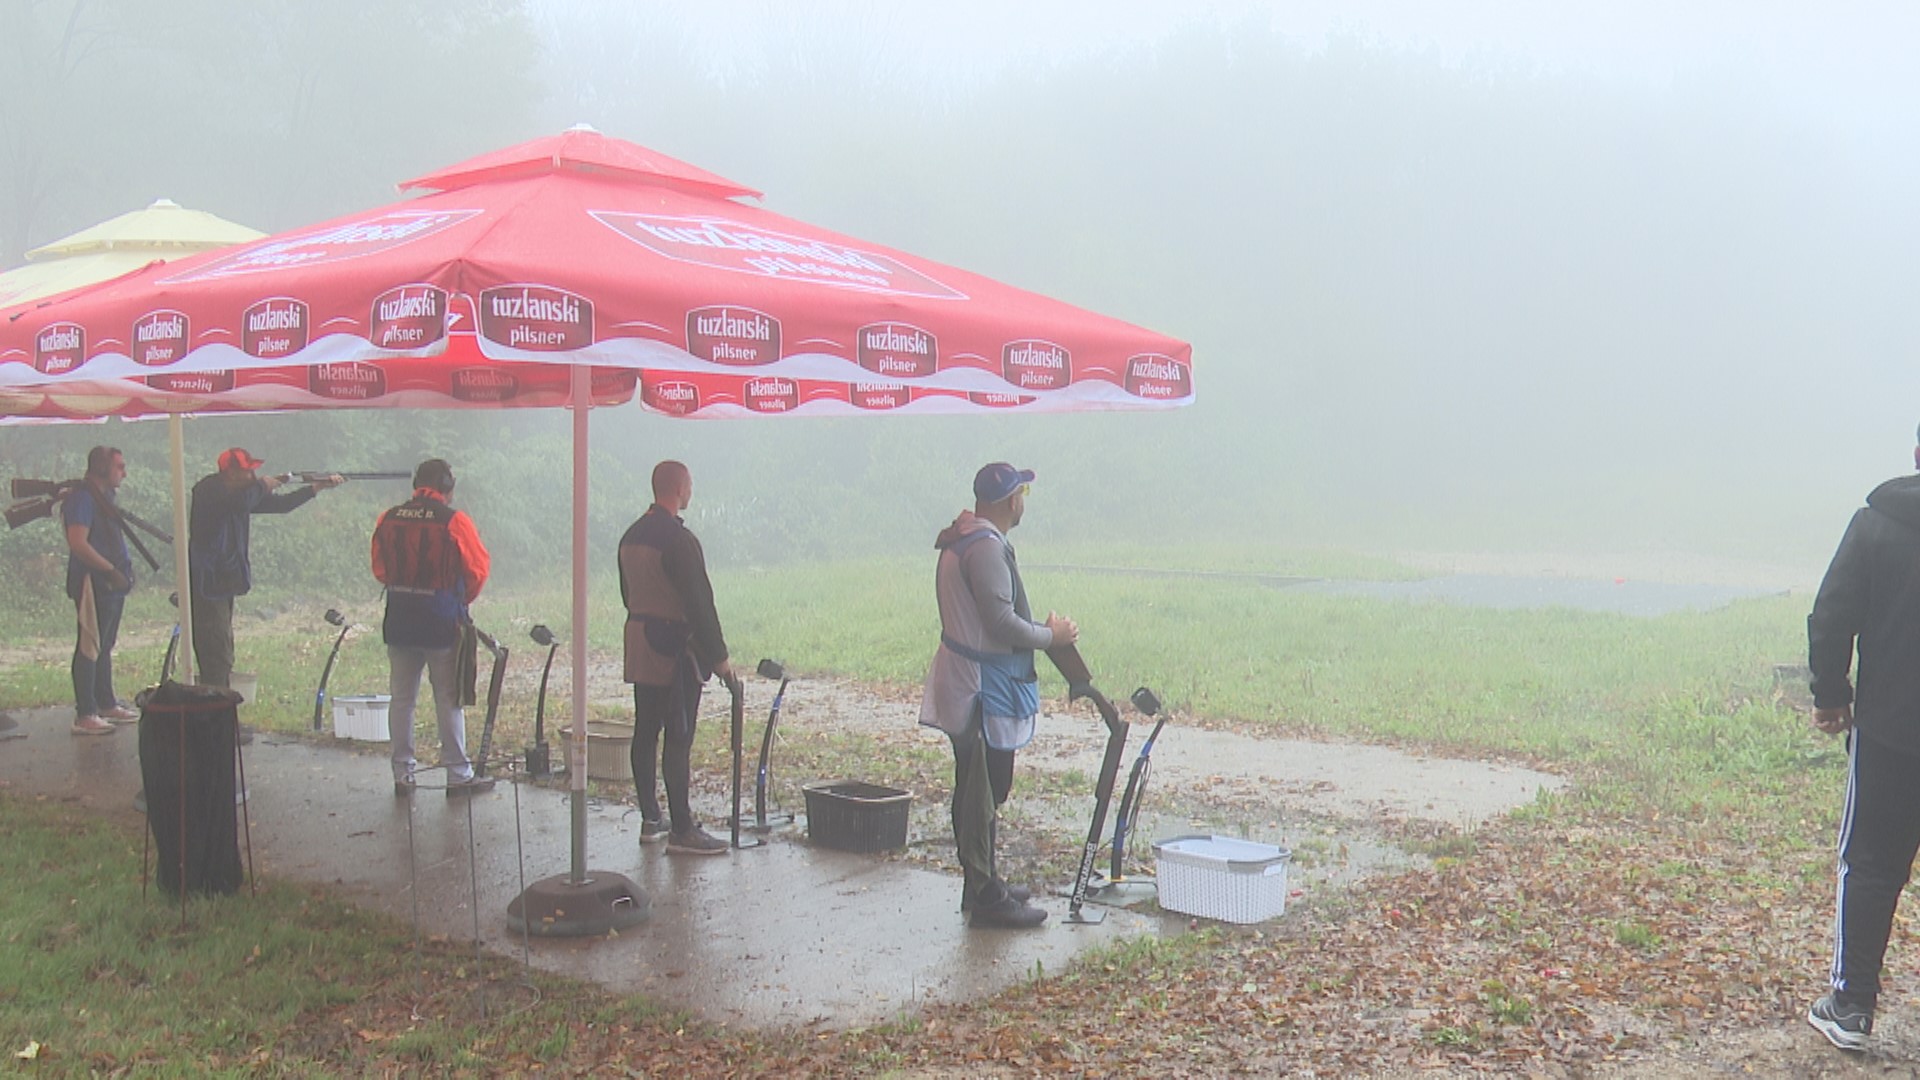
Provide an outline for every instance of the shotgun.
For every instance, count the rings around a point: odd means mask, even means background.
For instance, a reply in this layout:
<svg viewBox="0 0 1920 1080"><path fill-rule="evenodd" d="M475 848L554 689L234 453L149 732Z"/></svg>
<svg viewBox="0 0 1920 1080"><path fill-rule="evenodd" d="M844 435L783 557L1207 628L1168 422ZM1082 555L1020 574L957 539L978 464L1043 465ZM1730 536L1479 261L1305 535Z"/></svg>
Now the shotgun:
<svg viewBox="0 0 1920 1080"><path fill-rule="evenodd" d="M324 481L336 476L348 481L411 479L412 473L405 471L346 472L332 472L324 470L315 471L297 471L277 475L273 478L283 484L296 481L309 484Z"/></svg>

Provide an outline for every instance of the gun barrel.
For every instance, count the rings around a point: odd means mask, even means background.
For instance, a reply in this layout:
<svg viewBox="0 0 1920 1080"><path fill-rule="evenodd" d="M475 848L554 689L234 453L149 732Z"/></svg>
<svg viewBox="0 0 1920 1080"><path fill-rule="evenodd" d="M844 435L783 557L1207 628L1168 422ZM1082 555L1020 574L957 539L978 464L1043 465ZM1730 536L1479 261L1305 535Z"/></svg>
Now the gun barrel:
<svg viewBox="0 0 1920 1080"><path fill-rule="evenodd" d="M281 475L277 478L284 483L296 480L305 483L311 483L327 479L336 475L345 480L353 481L372 480L409 480L413 474L405 471L344 472L334 472L323 470L293 471Z"/></svg>

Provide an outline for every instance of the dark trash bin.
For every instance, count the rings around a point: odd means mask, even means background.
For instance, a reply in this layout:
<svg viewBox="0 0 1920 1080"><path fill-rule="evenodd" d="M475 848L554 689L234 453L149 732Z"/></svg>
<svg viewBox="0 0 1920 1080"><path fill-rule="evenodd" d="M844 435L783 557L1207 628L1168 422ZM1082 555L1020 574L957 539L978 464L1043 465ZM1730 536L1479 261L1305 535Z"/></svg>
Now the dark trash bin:
<svg viewBox="0 0 1920 1080"><path fill-rule="evenodd" d="M169 893L231 894L239 890L242 880L236 813L236 751L238 694L223 688L185 685L169 681L140 695L139 750L148 821L157 854L157 881Z"/></svg>

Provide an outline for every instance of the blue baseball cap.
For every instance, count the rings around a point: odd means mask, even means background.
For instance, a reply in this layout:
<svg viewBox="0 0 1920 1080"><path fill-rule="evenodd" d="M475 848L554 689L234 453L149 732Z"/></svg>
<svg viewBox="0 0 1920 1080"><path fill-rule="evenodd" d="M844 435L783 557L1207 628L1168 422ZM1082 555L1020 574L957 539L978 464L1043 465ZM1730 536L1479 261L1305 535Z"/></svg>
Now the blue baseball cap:
<svg viewBox="0 0 1920 1080"><path fill-rule="evenodd" d="M1011 496L1018 488L1035 480L1036 474L1031 470L1020 470L1005 462L996 462L984 466L977 472L973 482L973 489L976 500L983 503L999 502Z"/></svg>

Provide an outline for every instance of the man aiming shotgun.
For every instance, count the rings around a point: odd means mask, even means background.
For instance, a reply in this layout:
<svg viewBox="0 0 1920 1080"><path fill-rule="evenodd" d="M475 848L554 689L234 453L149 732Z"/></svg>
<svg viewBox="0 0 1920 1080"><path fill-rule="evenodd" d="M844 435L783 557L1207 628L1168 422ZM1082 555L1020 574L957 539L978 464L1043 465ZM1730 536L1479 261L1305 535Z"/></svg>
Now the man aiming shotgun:
<svg viewBox="0 0 1920 1080"><path fill-rule="evenodd" d="M1034 928L1046 920L1046 911L1028 903L1031 891L1000 879L995 866L996 810L1011 793L1015 752L1031 740L1039 707L1034 651L1072 644L1078 638L1074 621L1051 612L1043 623L1035 623L1008 534L1023 518L1026 494L1036 473L997 462L981 468L974 478L975 509L962 512L937 538L936 590L943 632L925 685L920 723L946 732L954 749L955 769L952 821L964 878L961 910L970 912L971 928Z"/></svg>
<svg viewBox="0 0 1920 1080"><path fill-rule="evenodd" d="M286 514L308 503L318 491L338 486L345 478L337 474L307 474L308 485L292 492L279 492L283 477L259 477L256 470L264 462L241 447L233 447L218 454L216 472L200 479L191 490L189 518L189 572L192 594L191 612L193 653L197 660L197 680L204 685L229 687L234 659L233 611L235 597L247 594L251 589L250 520L253 514Z"/></svg>

